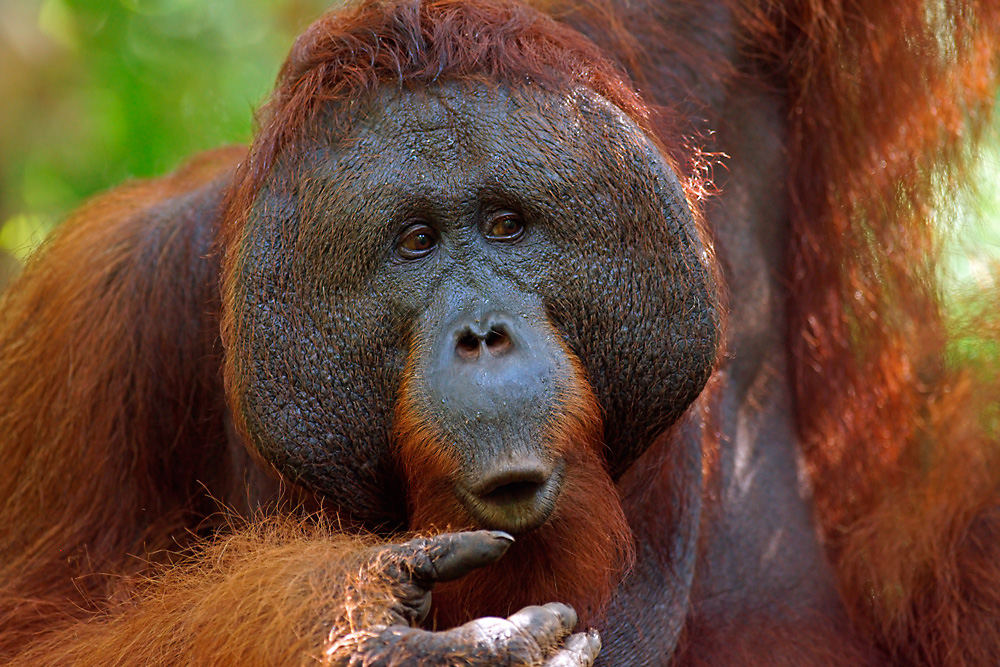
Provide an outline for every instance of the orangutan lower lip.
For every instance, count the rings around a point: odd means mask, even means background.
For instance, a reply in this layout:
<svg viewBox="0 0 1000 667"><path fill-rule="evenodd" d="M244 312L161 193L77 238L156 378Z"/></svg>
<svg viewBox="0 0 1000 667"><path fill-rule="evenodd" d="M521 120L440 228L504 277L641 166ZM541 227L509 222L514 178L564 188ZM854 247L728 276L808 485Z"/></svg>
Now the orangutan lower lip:
<svg viewBox="0 0 1000 667"><path fill-rule="evenodd" d="M457 494L463 505L480 527L496 530L503 530L513 534L525 533L544 524L554 509L564 480L565 462L560 460L552 468L537 466L514 466L495 475L471 488L462 484L456 485Z"/></svg>

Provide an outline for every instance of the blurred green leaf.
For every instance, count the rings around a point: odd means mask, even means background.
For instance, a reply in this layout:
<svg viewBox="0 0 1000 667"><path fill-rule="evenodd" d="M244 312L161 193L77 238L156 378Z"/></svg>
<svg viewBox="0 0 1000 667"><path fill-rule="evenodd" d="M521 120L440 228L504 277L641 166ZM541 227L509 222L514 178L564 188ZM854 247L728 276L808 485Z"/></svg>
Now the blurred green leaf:
<svg viewBox="0 0 1000 667"><path fill-rule="evenodd" d="M278 69L295 36L329 6L325 0L301 0L281 3L259 0L0 0L0 131L0 248L23 255L25 242L33 244L85 198L128 179L165 174L194 153L225 144L249 141L253 112L271 88ZM35 230L25 235L25 225L35 225Z"/></svg>

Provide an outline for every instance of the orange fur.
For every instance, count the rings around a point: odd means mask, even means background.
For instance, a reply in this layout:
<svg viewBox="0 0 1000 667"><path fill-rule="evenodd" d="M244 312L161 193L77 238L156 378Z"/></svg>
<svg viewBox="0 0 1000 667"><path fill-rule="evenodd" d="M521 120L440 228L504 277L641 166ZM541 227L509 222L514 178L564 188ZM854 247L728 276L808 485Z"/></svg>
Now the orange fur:
<svg viewBox="0 0 1000 667"><path fill-rule="evenodd" d="M374 579L366 580L363 595L357 591L357 574L370 558L376 541L339 534L314 516L304 521L285 516L256 522L215 543L203 546L178 565L153 570L150 578L137 583L133 594L83 623L71 623L40 640L11 664L26 665L179 665L224 664L269 667L276 665L317 664L332 628L350 628L351 618L370 624L387 621L382 603L390 595L384 583ZM364 609L343 605L345 598L366 601Z"/></svg>
<svg viewBox="0 0 1000 667"><path fill-rule="evenodd" d="M646 126L648 110L617 66L580 34L513 0L433 0L415 3L398 1L383 3L355 3L320 18L300 36L282 68L274 94L258 116L258 133L228 200L223 247L233 247L258 191L284 149L294 147L322 109L333 114L332 125L341 125L351 117L341 118L346 101L363 99L380 84L430 84L448 79L519 83L529 79L538 85L563 90L578 84L593 89L631 116L640 125ZM230 314L225 314L223 326L224 339L231 340L227 334ZM234 267L228 267L226 275L231 277Z"/></svg>
<svg viewBox="0 0 1000 667"><path fill-rule="evenodd" d="M115 585L115 575L142 570L145 556L176 546L191 515L211 513L211 503L200 499L208 456L227 461L228 452L186 448L186 440L196 427L214 427L221 436L220 405L213 405L211 367L202 361L211 351L211 325L189 320L190 309L209 311L212 307L212 265L197 261L197 241L164 224L136 228L133 223L160 202L222 179L244 150L230 149L205 155L167 179L131 184L91 201L72 216L28 265L0 302L0 437L5 471L0 480L0 657L64 617L84 617L102 607ZM173 442L179 464L165 471L158 453ZM162 425L175 420L181 426L174 432L164 432ZM151 404L135 399L146 395L157 397ZM185 281L191 288L178 292L177 281Z"/></svg>

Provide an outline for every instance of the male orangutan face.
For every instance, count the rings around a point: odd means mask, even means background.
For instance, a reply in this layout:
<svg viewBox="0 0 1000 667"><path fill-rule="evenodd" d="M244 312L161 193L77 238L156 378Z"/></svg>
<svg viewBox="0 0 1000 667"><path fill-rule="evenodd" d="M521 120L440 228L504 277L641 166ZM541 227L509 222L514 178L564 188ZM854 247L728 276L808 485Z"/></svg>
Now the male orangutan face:
<svg viewBox="0 0 1000 667"><path fill-rule="evenodd" d="M650 139L620 111L587 90L558 95L530 86L514 89L448 82L420 91L385 89L366 105L350 109L355 122L317 120L310 142L278 167L257 198L239 247L237 341L249 353L236 359L239 392L235 400L251 441L280 471L368 520L420 524L420 517L517 532L538 528L557 508L571 478L571 451L592 448L598 467L616 475L638 454L637 447L678 417L703 387L715 355L718 314L706 254L674 174ZM430 487L450 508L420 507L413 489ZM411 491L407 515L402 517L398 481Z"/></svg>

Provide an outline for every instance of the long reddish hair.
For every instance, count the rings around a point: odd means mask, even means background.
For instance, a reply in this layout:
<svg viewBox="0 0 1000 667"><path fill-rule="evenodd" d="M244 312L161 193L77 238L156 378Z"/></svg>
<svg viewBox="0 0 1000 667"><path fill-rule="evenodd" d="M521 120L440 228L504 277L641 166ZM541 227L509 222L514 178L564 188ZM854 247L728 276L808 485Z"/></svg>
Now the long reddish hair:
<svg viewBox="0 0 1000 667"><path fill-rule="evenodd" d="M863 0L728 0L741 29L743 56L786 94L791 226L788 260L788 341L798 422L822 526L854 624L900 664L991 663L1000 652L1000 630L989 611L1000 609L1000 573L995 546L1000 538L1000 477L995 414L1000 379L977 376L952 356L955 334L943 312L938 264L943 238L932 211L956 184L988 120L997 84L1000 5L992 0L867 2ZM240 158L233 151L206 159L175 177L118 191L82 210L51 245L44 263L31 266L3 302L0 344L6 372L0 375L0 424L11 474L1 478L3 523L24 531L4 544L3 581L13 582L0 610L11 647L59 616L78 616L103 605L111 585L99 573L131 570L124 555L168 547L192 514L208 513L198 483L229 451L199 447L194 431L225 441L213 370L214 316L188 321L217 303L215 262L201 262L204 248L167 227L141 231L129 221L159 203L227 177L228 165ZM258 135L228 194L222 247L233 248L249 206L280 153L291 149L320 106L355 99L385 83L403 86L463 78L558 87L583 85L604 96L644 127L654 127L674 155L685 147L670 142L620 69L577 32L531 9L507 0L393 0L342 9L315 24L297 42L280 76L274 96L260 114ZM582 11L606 18L609 45L642 84L643 54L609 1L589 0ZM711 46L687 45L679 27L671 47L698 76L740 76ZM225 257L222 304L230 303L234 257ZM215 212L219 185L205 191L204 209ZM232 317L225 312L222 330L232 356ZM65 470L87 471L80 483L66 485ZM980 321L977 335L996 337L999 329ZM696 160L677 160L689 178ZM177 285L200 286L189 295Z"/></svg>
<svg viewBox="0 0 1000 667"><path fill-rule="evenodd" d="M911 664L987 664L1000 655L1000 628L982 624L982 609L1000 609L1000 567L986 545L1000 538L998 431L983 418L997 408L1000 386L997 376L977 377L954 359L950 325L943 312L939 265L944 234L934 207L961 190L958 179L988 121L997 87L1000 5L993 2L872 2L804 0L739 8L755 54L775 69L787 92L792 234L788 251L789 343L797 416L815 492L818 513L855 623L896 660ZM996 339L999 329L983 321L977 335Z"/></svg>

